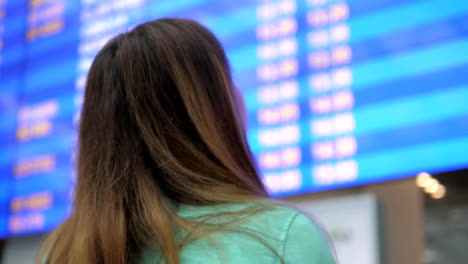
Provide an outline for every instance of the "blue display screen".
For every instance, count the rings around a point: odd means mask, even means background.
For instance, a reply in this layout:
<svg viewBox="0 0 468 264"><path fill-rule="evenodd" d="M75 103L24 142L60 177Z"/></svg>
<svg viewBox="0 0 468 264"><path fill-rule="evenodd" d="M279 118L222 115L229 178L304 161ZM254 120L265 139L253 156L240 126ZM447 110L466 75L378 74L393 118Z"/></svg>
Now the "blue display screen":
<svg viewBox="0 0 468 264"><path fill-rule="evenodd" d="M66 218L70 212L73 186L75 181L74 162L77 122L83 98L84 82L93 57L109 38L142 22L162 17L180 17L196 19L214 32L226 48L234 74L236 84L243 92L248 112L249 141L266 185L273 197L340 188L407 177L422 171L436 172L468 167L468 129L468 1L442 0L228 0L224 1L204 0L121 0L117 1L105 0L0 0L0 238L51 230Z"/></svg>

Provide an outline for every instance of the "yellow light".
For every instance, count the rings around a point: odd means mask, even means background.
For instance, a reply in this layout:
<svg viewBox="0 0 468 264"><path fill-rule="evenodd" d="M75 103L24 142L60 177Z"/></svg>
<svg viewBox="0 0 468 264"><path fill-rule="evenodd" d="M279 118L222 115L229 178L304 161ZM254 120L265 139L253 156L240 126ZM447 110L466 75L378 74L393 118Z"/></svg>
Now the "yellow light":
<svg viewBox="0 0 468 264"><path fill-rule="evenodd" d="M424 186L424 191L429 194L433 194L433 193L437 192L437 191L441 185L439 183L436 179L431 179L429 180L428 180L430 184L428 184L425 188Z"/></svg>
<svg viewBox="0 0 468 264"><path fill-rule="evenodd" d="M446 188L444 187L446 186L440 185L436 192L431 194L431 197L435 199L440 199L444 197L446 193Z"/></svg>
<svg viewBox="0 0 468 264"><path fill-rule="evenodd" d="M425 172L422 172L418 174L416 178L416 183L418 187L423 188L428 184L427 181L433 178L431 176L430 174Z"/></svg>
<svg viewBox="0 0 468 264"><path fill-rule="evenodd" d="M438 181L435 179L431 177L432 178L427 179L429 180L424 181L424 185L423 183L422 188L427 189L425 188L429 188L432 185L438 184Z"/></svg>

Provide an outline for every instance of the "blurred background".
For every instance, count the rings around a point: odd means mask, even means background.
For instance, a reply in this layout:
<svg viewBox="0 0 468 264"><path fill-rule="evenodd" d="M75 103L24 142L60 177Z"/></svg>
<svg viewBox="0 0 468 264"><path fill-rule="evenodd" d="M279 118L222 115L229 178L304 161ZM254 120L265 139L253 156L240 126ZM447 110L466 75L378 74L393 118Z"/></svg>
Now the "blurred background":
<svg viewBox="0 0 468 264"><path fill-rule="evenodd" d="M86 76L93 57L109 38L142 22L161 17L179 17L196 19L214 32L226 48L237 85L243 93L248 111L249 141L271 195L300 206L313 215L328 230L341 264L468 264L468 171L468 55L468 1L461 0L134 0L0 0L0 262L5 263L32 263L44 236L69 215L75 177L74 166L76 135Z"/></svg>

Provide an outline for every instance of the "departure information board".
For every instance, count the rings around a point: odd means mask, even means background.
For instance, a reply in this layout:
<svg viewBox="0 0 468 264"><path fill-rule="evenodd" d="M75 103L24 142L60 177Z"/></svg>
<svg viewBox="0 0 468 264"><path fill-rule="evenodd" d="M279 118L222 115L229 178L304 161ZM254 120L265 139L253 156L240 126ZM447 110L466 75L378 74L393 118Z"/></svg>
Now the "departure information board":
<svg viewBox="0 0 468 264"><path fill-rule="evenodd" d="M411 176L421 171L435 172L468 167L468 129L468 1L443 0L182 0L0 0L0 238L51 230L67 217L70 211L75 172L73 164L77 123L82 103L86 75L95 54L113 35L132 29L136 24L161 17L179 17L196 19L214 32L226 48L234 74L236 84L244 94L248 111L249 141L266 185L274 197L366 184Z"/></svg>

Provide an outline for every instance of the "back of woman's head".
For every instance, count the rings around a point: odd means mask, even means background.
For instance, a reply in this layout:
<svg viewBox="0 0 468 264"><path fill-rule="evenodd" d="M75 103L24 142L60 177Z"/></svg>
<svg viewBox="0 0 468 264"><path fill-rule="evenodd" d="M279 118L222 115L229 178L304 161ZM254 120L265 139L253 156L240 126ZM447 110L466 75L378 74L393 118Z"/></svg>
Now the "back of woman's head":
<svg viewBox="0 0 468 264"><path fill-rule="evenodd" d="M77 169L78 178L72 215L49 239L44 251L48 253L47 262L52 263L135 263L141 247L154 247L159 250L168 263L178 263L177 242L174 238L174 228L183 222L175 213L178 204L206 205L244 200L267 195L258 176L246 139L240 99L231 79L228 63L220 43L208 30L194 21L179 19L162 19L142 24L131 31L120 35L109 41L96 56L89 72L80 124Z"/></svg>

